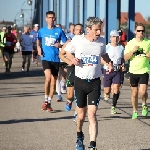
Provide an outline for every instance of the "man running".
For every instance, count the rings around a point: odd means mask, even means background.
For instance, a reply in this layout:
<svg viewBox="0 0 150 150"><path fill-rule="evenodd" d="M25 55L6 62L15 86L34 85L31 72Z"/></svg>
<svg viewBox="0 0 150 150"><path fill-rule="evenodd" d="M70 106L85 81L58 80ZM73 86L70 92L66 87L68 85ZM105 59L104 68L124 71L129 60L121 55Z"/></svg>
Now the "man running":
<svg viewBox="0 0 150 150"><path fill-rule="evenodd" d="M6 31L6 27L5 26L2 28L2 32L0 34L0 48L2 56L3 62L3 66L5 66L4 52L4 43L3 42ZM5 42L5 41L4 40L4 42Z"/></svg>
<svg viewBox="0 0 150 150"><path fill-rule="evenodd" d="M14 34L12 33L11 32L11 26L8 26L8 32L5 34L4 39L5 39L4 44L5 44L4 49L4 54L5 64L6 70L6 74L10 74L12 72L10 71L12 64L12 60L14 53L14 48L17 41L17 40Z"/></svg>
<svg viewBox="0 0 150 150"><path fill-rule="evenodd" d="M24 26L24 35L23 33L20 39L20 43L22 48L21 47L22 59L23 59L22 63L22 67L21 71L24 71L25 69L25 65L27 60L27 70L26 74L28 75L30 74L29 71L31 61L33 46L33 37L30 33L29 27L28 26Z"/></svg>
<svg viewBox="0 0 150 150"><path fill-rule="evenodd" d="M36 66L38 66L38 56L37 47L37 43L36 43L38 35L38 31L39 25L38 24L34 24L33 29L30 33L31 36L32 34L33 38L33 50L32 54L33 52L32 57L33 62L36 61Z"/></svg>
<svg viewBox="0 0 150 150"><path fill-rule="evenodd" d="M122 37L122 30L118 30L118 33L119 33L119 41L118 41L118 46L120 46L121 47L121 51L123 49L124 51L125 46L124 43L122 42L121 37ZM121 71L121 85L120 85L120 88L122 88L123 82L124 82L124 70L125 70L125 67L122 67L122 71ZM110 93L109 94L107 94L104 92L104 99L105 101L108 101L110 97ZM113 84L111 85L111 93L112 93L112 96L114 94L114 91L113 91ZM119 95L120 95L120 91L119 91ZM105 70L102 70L105 71ZM104 68L104 69L106 69Z"/></svg>
<svg viewBox="0 0 150 150"><path fill-rule="evenodd" d="M65 109L66 111L70 111L72 107L72 103L74 99L74 88L75 72L75 67L74 65L70 65L70 61L68 57L67 58L68 53L69 52L67 52L63 49L62 49L59 56L60 56L60 57L64 62L68 63L67 70L67 75L66 79L67 83L66 81L67 85L67 103L65 105ZM83 28L82 24L76 24L75 26L75 30L74 34L77 35L81 35L83 32ZM76 121L77 112L77 108L76 108L74 116L74 121ZM71 41L70 39L66 44Z"/></svg>
<svg viewBox="0 0 150 150"><path fill-rule="evenodd" d="M122 66L124 69L124 53L124 49L122 45L118 45L119 41L119 34L117 30L114 30L110 32L110 41L111 41L106 47L106 52L108 53L109 57L111 60L113 64L113 71L111 73L107 74L107 67L108 66L104 65L104 92L108 97L111 92L111 87L113 83L113 98L111 110L111 114L115 114L117 113L115 109L119 96L119 91L121 83ZM103 64L103 61L102 62Z"/></svg>
<svg viewBox="0 0 150 150"><path fill-rule="evenodd" d="M65 94L66 92L66 76L67 68L66 70L67 64L68 63L63 62L60 58L59 70L58 77L56 83L56 91L58 95L57 100L55 101L60 102L63 100L62 97L61 93ZM56 24L56 27L58 27L62 29L62 25L60 24ZM62 40L60 43L63 45ZM58 49L61 50L61 48Z"/></svg>
<svg viewBox="0 0 150 150"><path fill-rule="evenodd" d="M148 95L147 91L149 78L150 68L149 60L150 56L150 44L149 40L145 39L144 36L145 28L143 24L139 23L140 24L136 24L135 29L135 38L134 38L128 42L125 48L125 53L124 57L126 61L129 60L130 60L130 64L129 68L130 78L129 78L132 94L131 98L133 109L132 119L134 119L138 118L138 111L137 113L138 107L138 90L142 99L142 114L143 116L147 116L148 114L148 107L146 103L148 96ZM139 85L139 89L138 87Z"/></svg>
<svg viewBox="0 0 150 150"><path fill-rule="evenodd" d="M76 150L82 150L84 149L83 140L83 135L82 128L83 124L86 114L86 110L88 110L88 117L90 125L89 124L90 141L90 145L89 150L96 150L96 139L98 131L97 126L96 112L100 99L100 90L101 62L101 55L104 55L103 58L105 61L106 59L108 64L110 61L108 54L105 54L105 48L106 46L104 42L104 39L100 37L101 23L100 19L95 17L89 17L86 22L86 25L87 35L83 36L84 35L77 35L65 46L64 47L65 51L69 52L71 56L67 57L72 61L70 61L70 65L72 63L77 66L75 66L75 86L74 84L75 92L75 97L78 108L77 125L77 135ZM75 57L71 54L75 52ZM87 95L88 97L88 104L87 102ZM88 105L88 109L86 108L87 106Z"/></svg>
<svg viewBox="0 0 150 150"><path fill-rule="evenodd" d="M67 40L66 36L62 29L57 27L54 24L55 18L55 14L53 11L49 11L47 12L46 13L46 20L48 25L47 26L40 29L38 33L38 37L37 44L38 53L42 58L42 63L45 76L45 98L44 102L42 106L42 110L47 110L48 112L53 111L52 107L51 106L51 100L53 97L55 90L56 86L56 82L58 75L59 68L59 64L60 60L58 56L59 54L59 47L60 49L62 45L60 43L61 40L64 44Z"/></svg>

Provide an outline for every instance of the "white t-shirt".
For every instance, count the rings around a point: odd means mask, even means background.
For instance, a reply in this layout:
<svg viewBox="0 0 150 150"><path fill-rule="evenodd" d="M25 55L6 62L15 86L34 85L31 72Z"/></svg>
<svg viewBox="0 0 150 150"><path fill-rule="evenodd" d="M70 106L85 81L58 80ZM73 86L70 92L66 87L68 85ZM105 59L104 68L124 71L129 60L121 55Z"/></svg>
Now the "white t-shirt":
<svg viewBox="0 0 150 150"><path fill-rule="evenodd" d="M65 50L66 51L70 53L75 53L75 57L79 59L80 59L80 64L77 66L75 66L75 76L76 76L82 79L94 79L100 77L102 73L101 72L101 54L105 54L106 52L106 47L104 38L100 37L99 38L99 39L93 42L90 42L90 41L86 39L84 35L76 35L72 40L72 41L67 44Z"/></svg>
<svg viewBox="0 0 150 150"><path fill-rule="evenodd" d="M61 40L60 43L62 46L64 44ZM60 62L63 62L65 61L62 61L60 58ZM61 48L59 48L59 51L61 51Z"/></svg>
<svg viewBox="0 0 150 150"><path fill-rule="evenodd" d="M124 58L124 47L121 45L119 45L115 47L110 45L110 43L106 45L106 53L108 53L109 57L115 66L116 65L121 65L122 61L121 63L123 56ZM106 65L104 65L104 69L107 69Z"/></svg>

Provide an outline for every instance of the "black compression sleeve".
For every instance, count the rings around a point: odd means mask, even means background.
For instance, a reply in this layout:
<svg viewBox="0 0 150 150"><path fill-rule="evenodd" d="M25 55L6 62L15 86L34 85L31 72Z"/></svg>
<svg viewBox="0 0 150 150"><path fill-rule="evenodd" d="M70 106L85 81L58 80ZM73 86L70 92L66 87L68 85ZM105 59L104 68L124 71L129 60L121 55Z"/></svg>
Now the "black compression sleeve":
<svg viewBox="0 0 150 150"><path fill-rule="evenodd" d="M101 56L106 63L109 63L111 60L108 55L108 53L106 53L106 54Z"/></svg>

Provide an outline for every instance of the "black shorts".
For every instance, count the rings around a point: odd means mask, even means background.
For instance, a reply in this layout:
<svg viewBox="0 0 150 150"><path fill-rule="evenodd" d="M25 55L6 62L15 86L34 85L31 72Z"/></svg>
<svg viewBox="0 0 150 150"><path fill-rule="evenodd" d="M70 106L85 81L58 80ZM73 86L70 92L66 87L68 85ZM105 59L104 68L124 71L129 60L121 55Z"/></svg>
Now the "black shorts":
<svg viewBox="0 0 150 150"><path fill-rule="evenodd" d="M43 68L44 72L46 69L50 69L53 76L58 76L59 68L59 62L54 62L43 60L42 63Z"/></svg>
<svg viewBox="0 0 150 150"><path fill-rule="evenodd" d="M32 51L22 51L22 55L31 55L32 53Z"/></svg>
<svg viewBox="0 0 150 150"><path fill-rule="evenodd" d="M97 106L99 105L100 97L101 83L100 78L93 79L88 81L89 80L83 79L81 79L77 77L75 77L75 86L74 84L75 92L75 97L76 103L79 108L83 108L83 107L87 106L87 102L88 100L88 105L93 105ZM87 101L87 97L88 95L88 99Z"/></svg>
<svg viewBox="0 0 150 150"><path fill-rule="evenodd" d="M59 67L66 68L67 67L67 63L63 62L60 62L59 65Z"/></svg>
<svg viewBox="0 0 150 150"><path fill-rule="evenodd" d="M14 54L14 49L12 49L4 48L4 52L3 50L4 54L7 53L10 55Z"/></svg>
<svg viewBox="0 0 150 150"><path fill-rule="evenodd" d="M130 73L130 86L133 87L137 87L139 83L140 84L144 84L148 85L149 78L149 74L148 73L140 74L134 74Z"/></svg>
<svg viewBox="0 0 150 150"><path fill-rule="evenodd" d="M74 86L75 76L75 66L67 66L67 70L66 83L67 87L73 87Z"/></svg>

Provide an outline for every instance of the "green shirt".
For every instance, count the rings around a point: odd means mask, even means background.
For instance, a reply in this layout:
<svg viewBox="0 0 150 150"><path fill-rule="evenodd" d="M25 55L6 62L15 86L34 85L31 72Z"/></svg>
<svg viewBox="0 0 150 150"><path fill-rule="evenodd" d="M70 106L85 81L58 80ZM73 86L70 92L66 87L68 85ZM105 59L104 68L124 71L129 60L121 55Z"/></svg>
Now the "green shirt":
<svg viewBox="0 0 150 150"><path fill-rule="evenodd" d="M0 46L3 47L4 47L3 40L5 33L6 32L1 32L0 35L1 39L0 37Z"/></svg>
<svg viewBox="0 0 150 150"><path fill-rule="evenodd" d="M150 73L150 68L149 59L148 57L138 56L132 56L130 59L130 61L129 72L133 74L139 74ZM139 46L139 48L144 50L146 54L150 52L150 40L146 39L143 39L143 41L139 42L138 43L134 37L133 39L129 41L125 47L124 55L125 54L126 54L132 51L134 47L135 46Z"/></svg>

